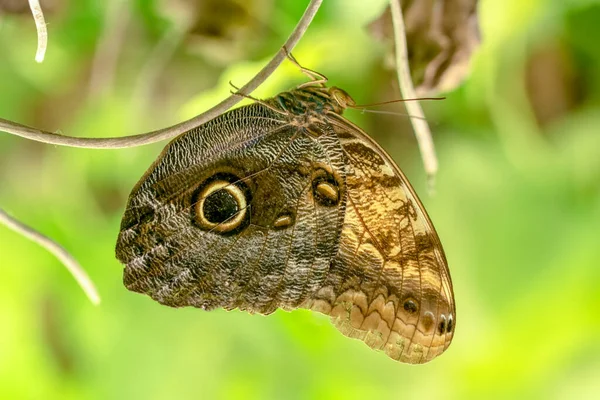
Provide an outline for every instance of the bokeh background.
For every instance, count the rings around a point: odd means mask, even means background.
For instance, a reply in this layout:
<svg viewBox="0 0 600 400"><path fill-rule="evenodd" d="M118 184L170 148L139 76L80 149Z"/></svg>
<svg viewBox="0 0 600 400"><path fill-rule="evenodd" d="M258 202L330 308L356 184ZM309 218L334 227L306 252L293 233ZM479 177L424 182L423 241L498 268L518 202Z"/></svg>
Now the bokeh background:
<svg viewBox="0 0 600 400"><path fill-rule="evenodd" d="M122 267L114 258L114 247L127 194L165 144L122 150L69 149L41 144L0 133L0 206L64 245L85 267L99 288L103 304L94 308L65 269L45 250L0 226L0 399L365 399L463 399L476 398L600 399L600 6L600 0L481 1L479 15L482 43L472 59L470 77L442 101L425 103L441 162L436 194L429 197L417 147L406 116L347 112L346 116L360 125L389 151L421 195L442 239L452 272L458 313L455 340L445 354L424 366L402 365L337 332L326 317L305 311L277 312L267 317L234 312L166 308L144 296L128 292L122 284ZM209 1L166 1L43 0L50 35L46 62L35 64L35 27L24 2L0 0L0 117L49 130L90 137L120 136L164 127L199 113L229 94L228 80L240 85L260 69L291 31L308 2L295 0ZM399 98L393 72L386 68L390 45L373 37L366 28L385 8L385 1L327 0L294 53L305 66L322 72L362 104ZM305 81L298 70L287 62L254 96L267 97ZM381 108L403 113L402 104Z"/></svg>

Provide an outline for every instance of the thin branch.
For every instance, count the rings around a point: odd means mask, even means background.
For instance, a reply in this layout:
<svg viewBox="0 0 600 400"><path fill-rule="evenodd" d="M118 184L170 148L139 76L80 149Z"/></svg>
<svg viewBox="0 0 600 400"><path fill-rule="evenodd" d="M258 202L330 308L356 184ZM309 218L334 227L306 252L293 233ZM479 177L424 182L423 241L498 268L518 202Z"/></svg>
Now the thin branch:
<svg viewBox="0 0 600 400"><path fill-rule="evenodd" d="M118 0L112 1L107 1L107 8L105 17L103 23L103 29L93 57L88 90L90 96L94 97L102 93L113 90L113 81L119 58L123 48L123 42L126 36L131 14L128 3Z"/></svg>
<svg viewBox="0 0 600 400"><path fill-rule="evenodd" d="M415 98L416 95L412 81L409 64L404 21L399 0L390 0L391 11L394 30L394 35L397 71L400 89L403 98ZM406 102L406 107L408 114L416 117L410 119L420 150L424 168L428 177L429 188L430 192L433 191L435 178L438 170L438 163L432 138L430 129L428 125L423 111L418 101Z"/></svg>
<svg viewBox="0 0 600 400"><path fill-rule="evenodd" d="M132 115L138 117L146 110L160 76L163 71L173 57L177 48L185 37L191 26L190 18L185 18L184 20L174 24L162 37L153 49L147 59L147 61L140 71L136 80L131 96L133 104L133 108Z"/></svg>
<svg viewBox="0 0 600 400"><path fill-rule="evenodd" d="M100 297L94 285L89 277L76 260L61 246L49 238L10 216L4 210L0 209L0 222L9 228L31 240L45 248L61 261L73 276L92 303L97 306L100 302Z"/></svg>
<svg viewBox="0 0 600 400"><path fill-rule="evenodd" d="M37 49L35 57L35 61L39 63L43 62L45 54L47 47L47 40L48 36L47 31L44 15L38 0L29 0L29 4L36 26L38 41Z"/></svg>
<svg viewBox="0 0 600 400"><path fill-rule="evenodd" d="M242 100L244 96L232 95L217 105L203 113L193 118L170 127L142 134L122 137L106 138L82 138L67 136L40 130L6 120L0 118L0 130L31 140L52 144L73 147L102 149L111 148L122 148L135 147L173 138L202 124L218 116ZM269 63L251 80L241 88L240 94L248 95L267 79L286 57L286 50L291 51L306 31L323 0L311 0L304 14L286 42Z"/></svg>

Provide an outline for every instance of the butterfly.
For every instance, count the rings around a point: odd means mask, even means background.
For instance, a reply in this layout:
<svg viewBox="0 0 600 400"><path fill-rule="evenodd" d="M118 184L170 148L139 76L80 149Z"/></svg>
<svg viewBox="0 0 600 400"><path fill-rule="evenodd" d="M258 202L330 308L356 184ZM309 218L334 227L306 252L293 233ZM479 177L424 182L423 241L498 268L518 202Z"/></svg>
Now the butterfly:
<svg viewBox="0 0 600 400"><path fill-rule="evenodd" d="M286 310L302 308L326 314L343 334L360 340L394 359L409 363L425 363L443 352L452 341L456 319L453 290L446 258L436 231L410 183L388 154L368 135L341 115L345 109L355 104L350 95L338 87L327 87L324 76L303 68L314 80L273 97L234 109L178 137L169 143L131 192L122 221L115 256L124 264L124 284L129 290L146 294L160 303L172 307L192 306L206 310L221 308L268 315L279 308Z"/></svg>

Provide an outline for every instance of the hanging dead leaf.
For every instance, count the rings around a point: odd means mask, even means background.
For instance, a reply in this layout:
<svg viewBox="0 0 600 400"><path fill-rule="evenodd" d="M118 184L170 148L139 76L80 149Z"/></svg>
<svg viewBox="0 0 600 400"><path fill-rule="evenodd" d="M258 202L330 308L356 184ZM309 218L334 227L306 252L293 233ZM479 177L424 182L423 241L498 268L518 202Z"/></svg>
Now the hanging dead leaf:
<svg viewBox="0 0 600 400"><path fill-rule="evenodd" d="M480 43L480 37L477 13L477 0L395 0L400 1L405 21L410 68L416 91L419 96L431 95L443 91L452 90L462 82L468 73L471 56ZM371 23L368 28L373 36L381 40L393 41L393 28L389 5L381 16ZM395 69L392 45L389 60L386 64Z"/></svg>

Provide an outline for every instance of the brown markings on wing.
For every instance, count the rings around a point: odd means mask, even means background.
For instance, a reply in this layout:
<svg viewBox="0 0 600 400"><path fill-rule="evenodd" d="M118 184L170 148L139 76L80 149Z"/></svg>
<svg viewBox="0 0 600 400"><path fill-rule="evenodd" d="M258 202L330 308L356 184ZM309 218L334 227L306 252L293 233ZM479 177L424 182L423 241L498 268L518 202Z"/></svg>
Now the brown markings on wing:
<svg viewBox="0 0 600 400"><path fill-rule="evenodd" d="M332 263L328 280L312 299L302 306L330 315L336 326L346 335L364 340L370 347L383 351L394 359L410 363L424 363L442 353L449 345L453 336L456 317L452 286L445 256L438 237L421 203L403 174L387 154L361 130L341 117L330 114L329 118L341 142L346 158L347 205L338 255Z"/></svg>

